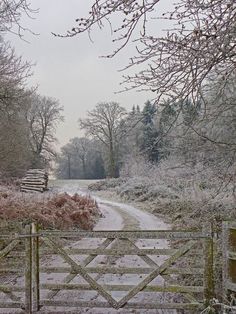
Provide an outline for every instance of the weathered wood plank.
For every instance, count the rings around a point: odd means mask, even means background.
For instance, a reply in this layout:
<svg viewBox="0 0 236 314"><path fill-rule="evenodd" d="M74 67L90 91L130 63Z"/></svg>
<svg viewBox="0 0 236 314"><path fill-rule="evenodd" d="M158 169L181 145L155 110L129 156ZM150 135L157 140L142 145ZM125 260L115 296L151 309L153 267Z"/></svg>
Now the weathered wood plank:
<svg viewBox="0 0 236 314"><path fill-rule="evenodd" d="M202 286L180 286L176 285L158 286L150 285L152 286L147 286L141 291L144 292L163 292L182 293L202 293L204 290ZM40 287L41 289L56 290L83 290L90 291L94 289L89 285L87 284L41 284ZM108 291L129 291L137 286L133 285L103 285L105 284L101 285L102 288Z"/></svg>
<svg viewBox="0 0 236 314"><path fill-rule="evenodd" d="M43 237L60 238L76 239L91 238L98 238L103 239L107 238L122 239L126 238L133 239L168 239L173 240L177 239L190 240L190 239L195 240L207 238L211 237L210 233L195 232L181 231L157 230L137 231L133 230L131 231L75 231L71 232L55 231L44 231L37 234L31 235L31 237L38 237L45 238ZM24 234L20 234L16 236L7 234L8 235L0 235L0 238L4 238L15 240L13 239L18 239L27 237L28 235Z"/></svg>
<svg viewBox="0 0 236 314"><path fill-rule="evenodd" d="M14 240L8 245L3 249L0 252L0 259L1 259L9 254L9 252L10 252L18 245L19 241L17 238L16 240Z"/></svg>
<svg viewBox="0 0 236 314"><path fill-rule="evenodd" d="M0 308L4 309L5 307L5 309L8 308L16 308L14 309L20 308L24 308L24 304L23 304L19 302L5 302L7 303L0 302Z"/></svg>
<svg viewBox="0 0 236 314"><path fill-rule="evenodd" d="M213 261L214 248L213 235L212 238L209 238L205 239L204 248L205 271L204 274L204 296L207 307L209 305L214 296L214 278L213 267L214 259ZM212 233L212 227L213 226L209 225L204 226L205 230L210 230Z"/></svg>
<svg viewBox="0 0 236 314"><path fill-rule="evenodd" d="M228 281L225 283L227 289L231 291L236 292L236 284Z"/></svg>
<svg viewBox="0 0 236 314"><path fill-rule="evenodd" d="M204 305L201 303L146 303L142 302L144 303L128 303L121 307L127 309L187 309L191 310L198 309L204 309ZM100 308L110 308L110 305L106 302L98 302L90 301L86 302L78 301L69 301L41 300L40 305L43 306L56 306L61 307L59 306L68 307L76 307L81 308L79 307ZM51 310L49 314L52 314ZM60 313L58 312L53 312L56 313ZM61 312L64 313L66 312Z"/></svg>
<svg viewBox="0 0 236 314"><path fill-rule="evenodd" d="M9 252L9 255L7 256L12 257L20 257L24 258L25 256L25 252L19 251L13 251Z"/></svg>
<svg viewBox="0 0 236 314"><path fill-rule="evenodd" d="M39 310L40 290L39 285L40 281L39 270L39 239L38 237L34 237L33 239L32 237L32 282L33 294L32 292L33 299L32 304L33 302L33 311L37 311ZM39 229L38 224L34 224L33 222L32 227L32 234L38 233Z"/></svg>
<svg viewBox="0 0 236 314"><path fill-rule="evenodd" d="M6 286L0 285L0 292L2 292L8 296L11 300L15 302L19 302L21 299L21 298L17 296L12 292L16 290L11 289L8 289ZM24 291L24 287L22 290Z"/></svg>
<svg viewBox="0 0 236 314"><path fill-rule="evenodd" d="M137 248L133 249L126 248L128 249L119 249L121 248L113 249L66 249L65 247L64 251L69 255L102 255L111 256L136 255L140 256L143 255L172 255L176 253L178 251L175 249L141 249ZM47 250L43 249L45 250L40 250L40 253L44 255L49 255L58 254L58 253L52 250Z"/></svg>
<svg viewBox="0 0 236 314"><path fill-rule="evenodd" d="M129 231L78 231L72 232L50 231L45 231L40 233L39 236L44 237L57 237L59 236L65 238L114 238L147 239L187 239L185 240L194 239L198 239L211 237L211 234L208 232L200 232L180 231L158 230L136 231L133 230Z"/></svg>
<svg viewBox="0 0 236 314"><path fill-rule="evenodd" d="M21 190L23 192L31 191L42 192L44 191L44 188L37 187L39 188L35 187L22 187Z"/></svg>
<svg viewBox="0 0 236 314"><path fill-rule="evenodd" d="M227 258L232 260L236 260L236 252L234 252L228 251L226 256Z"/></svg>
<svg viewBox="0 0 236 314"><path fill-rule="evenodd" d="M31 239L30 237L25 239L25 309L26 313L31 314L32 312L32 293L31 295L32 289L32 244ZM26 234L30 235L31 233L31 227L29 224L25 229Z"/></svg>
<svg viewBox="0 0 236 314"><path fill-rule="evenodd" d="M194 303L198 303L197 298L193 296L193 295L189 293L187 293L183 294L183 295L188 302Z"/></svg>
<svg viewBox="0 0 236 314"><path fill-rule="evenodd" d="M24 274L24 270L20 269L12 268L0 268L0 273L4 273L15 274L22 274L20 275Z"/></svg>
<svg viewBox="0 0 236 314"><path fill-rule="evenodd" d="M123 267L116 267L102 266L100 267L87 267L85 268L88 273L109 274L148 274L155 270L157 268L143 268L139 267L135 268ZM172 268L164 271L162 274L166 274L171 275L169 274L196 275L203 275L204 270L200 268L184 268L180 269L176 268ZM40 269L40 273L69 273L73 272L72 268L70 267L41 267ZM0 268L0 272L1 274L1 270Z"/></svg>
<svg viewBox="0 0 236 314"><path fill-rule="evenodd" d="M19 286L4 285L0 285L0 291L5 292L3 293L14 292L12 291L17 292L23 292L25 291L25 287Z"/></svg>
<svg viewBox="0 0 236 314"><path fill-rule="evenodd" d="M151 258L145 255L140 254L142 255L140 255L138 254L139 257L151 267L155 268L155 270L158 266ZM134 242L127 238L126 240L131 246L132 247L135 249L138 249L137 245Z"/></svg>

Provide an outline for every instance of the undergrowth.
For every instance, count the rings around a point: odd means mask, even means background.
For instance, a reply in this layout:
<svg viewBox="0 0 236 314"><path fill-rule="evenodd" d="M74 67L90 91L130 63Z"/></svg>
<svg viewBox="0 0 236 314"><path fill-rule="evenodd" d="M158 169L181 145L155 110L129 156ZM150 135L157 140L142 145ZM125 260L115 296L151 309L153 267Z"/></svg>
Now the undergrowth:
<svg viewBox="0 0 236 314"><path fill-rule="evenodd" d="M66 229L77 228L87 230L91 230L100 214L97 203L89 196L83 196L76 194L72 196L66 193L46 196L47 197L37 197L37 195L33 196L35 194L27 195L5 189L0 192L0 224L4 225L8 223L21 223L25 224L33 222L37 222L43 229L48 228L52 228L64 230Z"/></svg>
<svg viewBox="0 0 236 314"><path fill-rule="evenodd" d="M139 163L139 169L146 168L141 172L131 164L128 169L129 173L122 178L102 181L90 186L90 190L107 190L112 191L124 200L137 202L144 208L150 210L155 216L161 216L172 225L172 229L181 230L186 230L199 229L208 224L212 225L216 236L215 241L215 257L214 261L215 275L215 286L217 294L220 297L222 293L222 272L222 254L221 233L222 221L227 220L236 220L235 191L235 187L234 182L228 182L227 177L220 180L217 174L204 171L201 170L199 166L190 168L185 167L179 168L174 164L166 162L159 166L156 166L144 164L142 168Z"/></svg>

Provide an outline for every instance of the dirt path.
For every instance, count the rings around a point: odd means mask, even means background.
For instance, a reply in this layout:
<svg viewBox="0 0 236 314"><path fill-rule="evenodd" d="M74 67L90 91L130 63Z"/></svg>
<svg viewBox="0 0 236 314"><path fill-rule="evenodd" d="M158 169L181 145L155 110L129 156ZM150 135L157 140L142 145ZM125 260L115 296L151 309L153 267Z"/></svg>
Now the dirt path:
<svg viewBox="0 0 236 314"><path fill-rule="evenodd" d="M87 188L91 181L81 180L58 180L53 183L57 191L66 192L70 194L78 193L85 195L90 194L94 198L95 198L104 217L99 221L94 230L161 230L165 230L170 228L170 226L164 222L164 221L150 213L147 212L130 205L110 199L110 194L103 193L103 197L99 196L98 197L99 193L91 193Z"/></svg>

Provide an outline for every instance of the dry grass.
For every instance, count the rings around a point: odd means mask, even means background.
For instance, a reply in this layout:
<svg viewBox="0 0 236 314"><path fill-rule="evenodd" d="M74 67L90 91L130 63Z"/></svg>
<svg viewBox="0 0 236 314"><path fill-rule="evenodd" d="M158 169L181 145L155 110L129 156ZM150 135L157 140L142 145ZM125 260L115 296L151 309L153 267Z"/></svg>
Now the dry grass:
<svg viewBox="0 0 236 314"><path fill-rule="evenodd" d="M30 196L5 189L0 192L0 221L3 225L8 222L15 223L21 222L26 223L35 222L39 223L42 228L54 228L63 230L71 228L78 228L88 230L92 229L97 219L100 214L97 203L89 196L82 196L75 193L72 197L66 193L53 195L45 197L38 197L32 193Z"/></svg>

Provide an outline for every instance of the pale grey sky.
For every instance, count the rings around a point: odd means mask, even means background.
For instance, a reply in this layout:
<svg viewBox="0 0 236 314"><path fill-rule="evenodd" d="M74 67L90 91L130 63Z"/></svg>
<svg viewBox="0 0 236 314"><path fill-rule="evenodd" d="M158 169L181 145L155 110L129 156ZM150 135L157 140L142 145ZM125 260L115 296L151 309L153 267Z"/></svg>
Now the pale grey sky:
<svg viewBox="0 0 236 314"><path fill-rule="evenodd" d="M29 80L29 85L38 85L38 92L43 95L57 98L64 107L65 122L58 127L57 134L59 142L59 146L64 145L70 138L81 135L78 125L78 118L82 118L86 116L86 111L92 109L98 102L105 101L116 101L126 108L131 109L133 105L138 105L143 106L144 102L152 97L150 93L132 91L120 94L113 93L121 89L119 84L122 80L122 73L118 72L124 65L128 63L128 57L132 55L133 48L128 48L113 59L104 59L99 57L112 51L111 35L108 27L103 31L96 30L92 35L93 43L91 42L86 34L72 38L64 39L54 37L51 32L61 33L75 25L74 20L78 17L83 17L87 13L92 0L31 0L33 8L39 8L39 13L35 15L33 21L25 17L22 20L23 24L40 35L36 36L29 33L25 33L25 39L30 43L20 40L17 36L9 35L7 37L15 48L17 54L23 56L23 59L36 63L35 67L33 68L34 74ZM154 31L159 33L164 26L162 21L155 21ZM165 0L161 3L163 8L170 7L171 0Z"/></svg>

